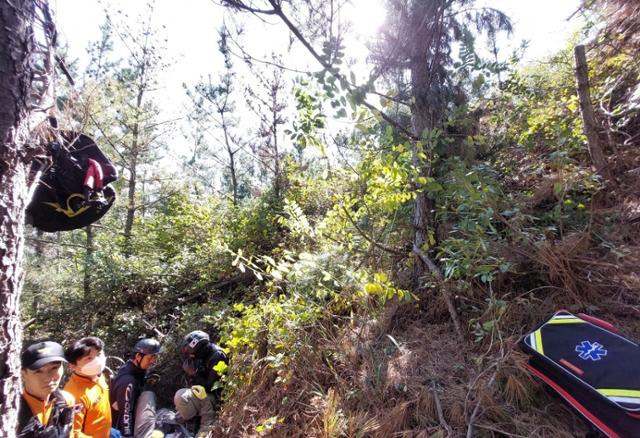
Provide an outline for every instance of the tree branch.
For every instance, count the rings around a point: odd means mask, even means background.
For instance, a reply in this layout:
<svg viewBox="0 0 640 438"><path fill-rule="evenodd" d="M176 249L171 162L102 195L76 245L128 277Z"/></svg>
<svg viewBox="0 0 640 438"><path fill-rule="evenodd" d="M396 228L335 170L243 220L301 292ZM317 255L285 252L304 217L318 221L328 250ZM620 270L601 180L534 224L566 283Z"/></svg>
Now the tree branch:
<svg viewBox="0 0 640 438"><path fill-rule="evenodd" d="M278 14L275 9L271 10L260 9L249 6L245 4L239 0L222 0L222 4L236 9L248 12L255 14L272 15Z"/></svg>
<svg viewBox="0 0 640 438"><path fill-rule="evenodd" d="M442 406L435 384L432 382L431 388L430 388L434 398L437 413L440 424L443 428L447 431L448 437L453 437L454 435L453 431L450 425L446 421L444 417Z"/></svg>
<svg viewBox="0 0 640 438"><path fill-rule="evenodd" d="M445 284L443 276L439 268L431 258L416 246L414 244L413 251L425 264L435 277L441 281L441 291L443 296L456 331L456 333L461 341L465 339L460 321L447 284Z"/></svg>
<svg viewBox="0 0 640 438"><path fill-rule="evenodd" d="M81 248L85 249L85 245L76 244L68 243L62 243L50 240L40 239L27 237L26 239L27 241L32 242L50 244L58 246L74 247Z"/></svg>
<svg viewBox="0 0 640 438"><path fill-rule="evenodd" d="M390 253L401 256L406 257L407 253L386 246L376 241L369 236L359 227L350 214L347 208L343 205L342 207L348 220L356 229L363 238L378 248Z"/></svg>
<svg viewBox="0 0 640 438"><path fill-rule="evenodd" d="M355 93L352 85L328 62L321 56L316 51L301 33L298 28L294 25L284 13L281 7L276 0L268 0L274 9L274 13L283 21L294 35L317 61L332 75L342 82L347 84L347 91L351 94ZM409 138L415 140L419 140L419 137L398 123L381 110L363 99L360 103L367 108L381 116L381 118L393 126L404 134Z"/></svg>

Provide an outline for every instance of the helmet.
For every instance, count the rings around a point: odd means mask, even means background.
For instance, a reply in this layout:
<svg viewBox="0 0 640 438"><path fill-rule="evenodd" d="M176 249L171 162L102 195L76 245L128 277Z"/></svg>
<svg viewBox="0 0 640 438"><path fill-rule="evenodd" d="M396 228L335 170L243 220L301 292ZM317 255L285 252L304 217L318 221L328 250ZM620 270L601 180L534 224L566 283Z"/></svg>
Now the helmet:
<svg viewBox="0 0 640 438"><path fill-rule="evenodd" d="M138 341L134 346L131 353L140 353L146 355L159 354L161 349L160 344L157 340L149 338L145 338Z"/></svg>
<svg viewBox="0 0 640 438"><path fill-rule="evenodd" d="M201 348L209 343L210 339L209 335L203 331L195 330L186 335L183 340L181 349L182 353L188 355L197 353Z"/></svg>

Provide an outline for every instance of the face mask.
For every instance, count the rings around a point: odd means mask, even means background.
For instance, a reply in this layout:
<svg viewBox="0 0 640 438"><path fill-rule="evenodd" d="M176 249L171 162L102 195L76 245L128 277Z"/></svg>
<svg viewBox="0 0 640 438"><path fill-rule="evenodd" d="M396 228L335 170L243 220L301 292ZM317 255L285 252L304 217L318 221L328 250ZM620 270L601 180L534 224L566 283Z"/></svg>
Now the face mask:
<svg viewBox="0 0 640 438"><path fill-rule="evenodd" d="M92 377L101 374L105 367L106 362L106 358L103 354L95 357L91 360L78 368L78 372L83 375Z"/></svg>

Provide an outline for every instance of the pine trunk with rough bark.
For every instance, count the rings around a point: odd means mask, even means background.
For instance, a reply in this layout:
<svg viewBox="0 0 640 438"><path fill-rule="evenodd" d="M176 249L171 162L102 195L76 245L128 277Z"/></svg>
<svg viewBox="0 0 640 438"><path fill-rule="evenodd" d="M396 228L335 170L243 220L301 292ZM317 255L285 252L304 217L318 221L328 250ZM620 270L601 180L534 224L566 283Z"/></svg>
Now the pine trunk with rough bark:
<svg viewBox="0 0 640 438"><path fill-rule="evenodd" d="M416 27L415 42L431 42L431 44L416 44L413 48L410 59L411 86L413 102L411 109L413 134L423 140L425 133L439 126L444 115L445 108L443 94L444 81L446 74L435 58L439 57L439 47L442 30L439 26L441 22L440 10L441 6L440 1L435 1L428 5L416 6L412 12L414 17L419 23ZM425 192L417 189L414 213L414 238L413 247L418 251L427 252L425 245L428 241L428 232L435 224L433 213L434 208L433 201L428 198ZM412 161L420 176L430 178L431 172L432 146L421 141L413 141ZM420 279L428 267L420 257L416 257L412 276L414 288L419 287Z"/></svg>
<svg viewBox="0 0 640 438"><path fill-rule="evenodd" d="M33 22L35 15L35 3L28 0L0 1L0 436L8 437L15 436L19 398L21 389L20 376L21 325L19 303L23 280L24 221L29 188L29 171L35 148L30 146L29 109L34 91L33 85L34 71L32 56L35 49Z"/></svg>

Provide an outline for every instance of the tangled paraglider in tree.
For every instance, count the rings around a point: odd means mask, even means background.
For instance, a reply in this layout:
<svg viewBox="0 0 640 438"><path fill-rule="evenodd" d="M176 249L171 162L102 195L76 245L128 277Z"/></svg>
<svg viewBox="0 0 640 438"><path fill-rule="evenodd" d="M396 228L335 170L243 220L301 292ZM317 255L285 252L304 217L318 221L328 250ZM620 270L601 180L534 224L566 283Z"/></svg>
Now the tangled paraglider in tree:
<svg viewBox="0 0 640 438"><path fill-rule="evenodd" d="M99 148L93 139L83 134L70 131L57 131L53 140L47 143L47 158L34 162L34 171L40 174L39 181L34 191L27 208L27 222L40 230L47 232L67 231L84 227L100 219L112 206L116 197L115 192L109 184L116 180L118 175L114 165Z"/></svg>

